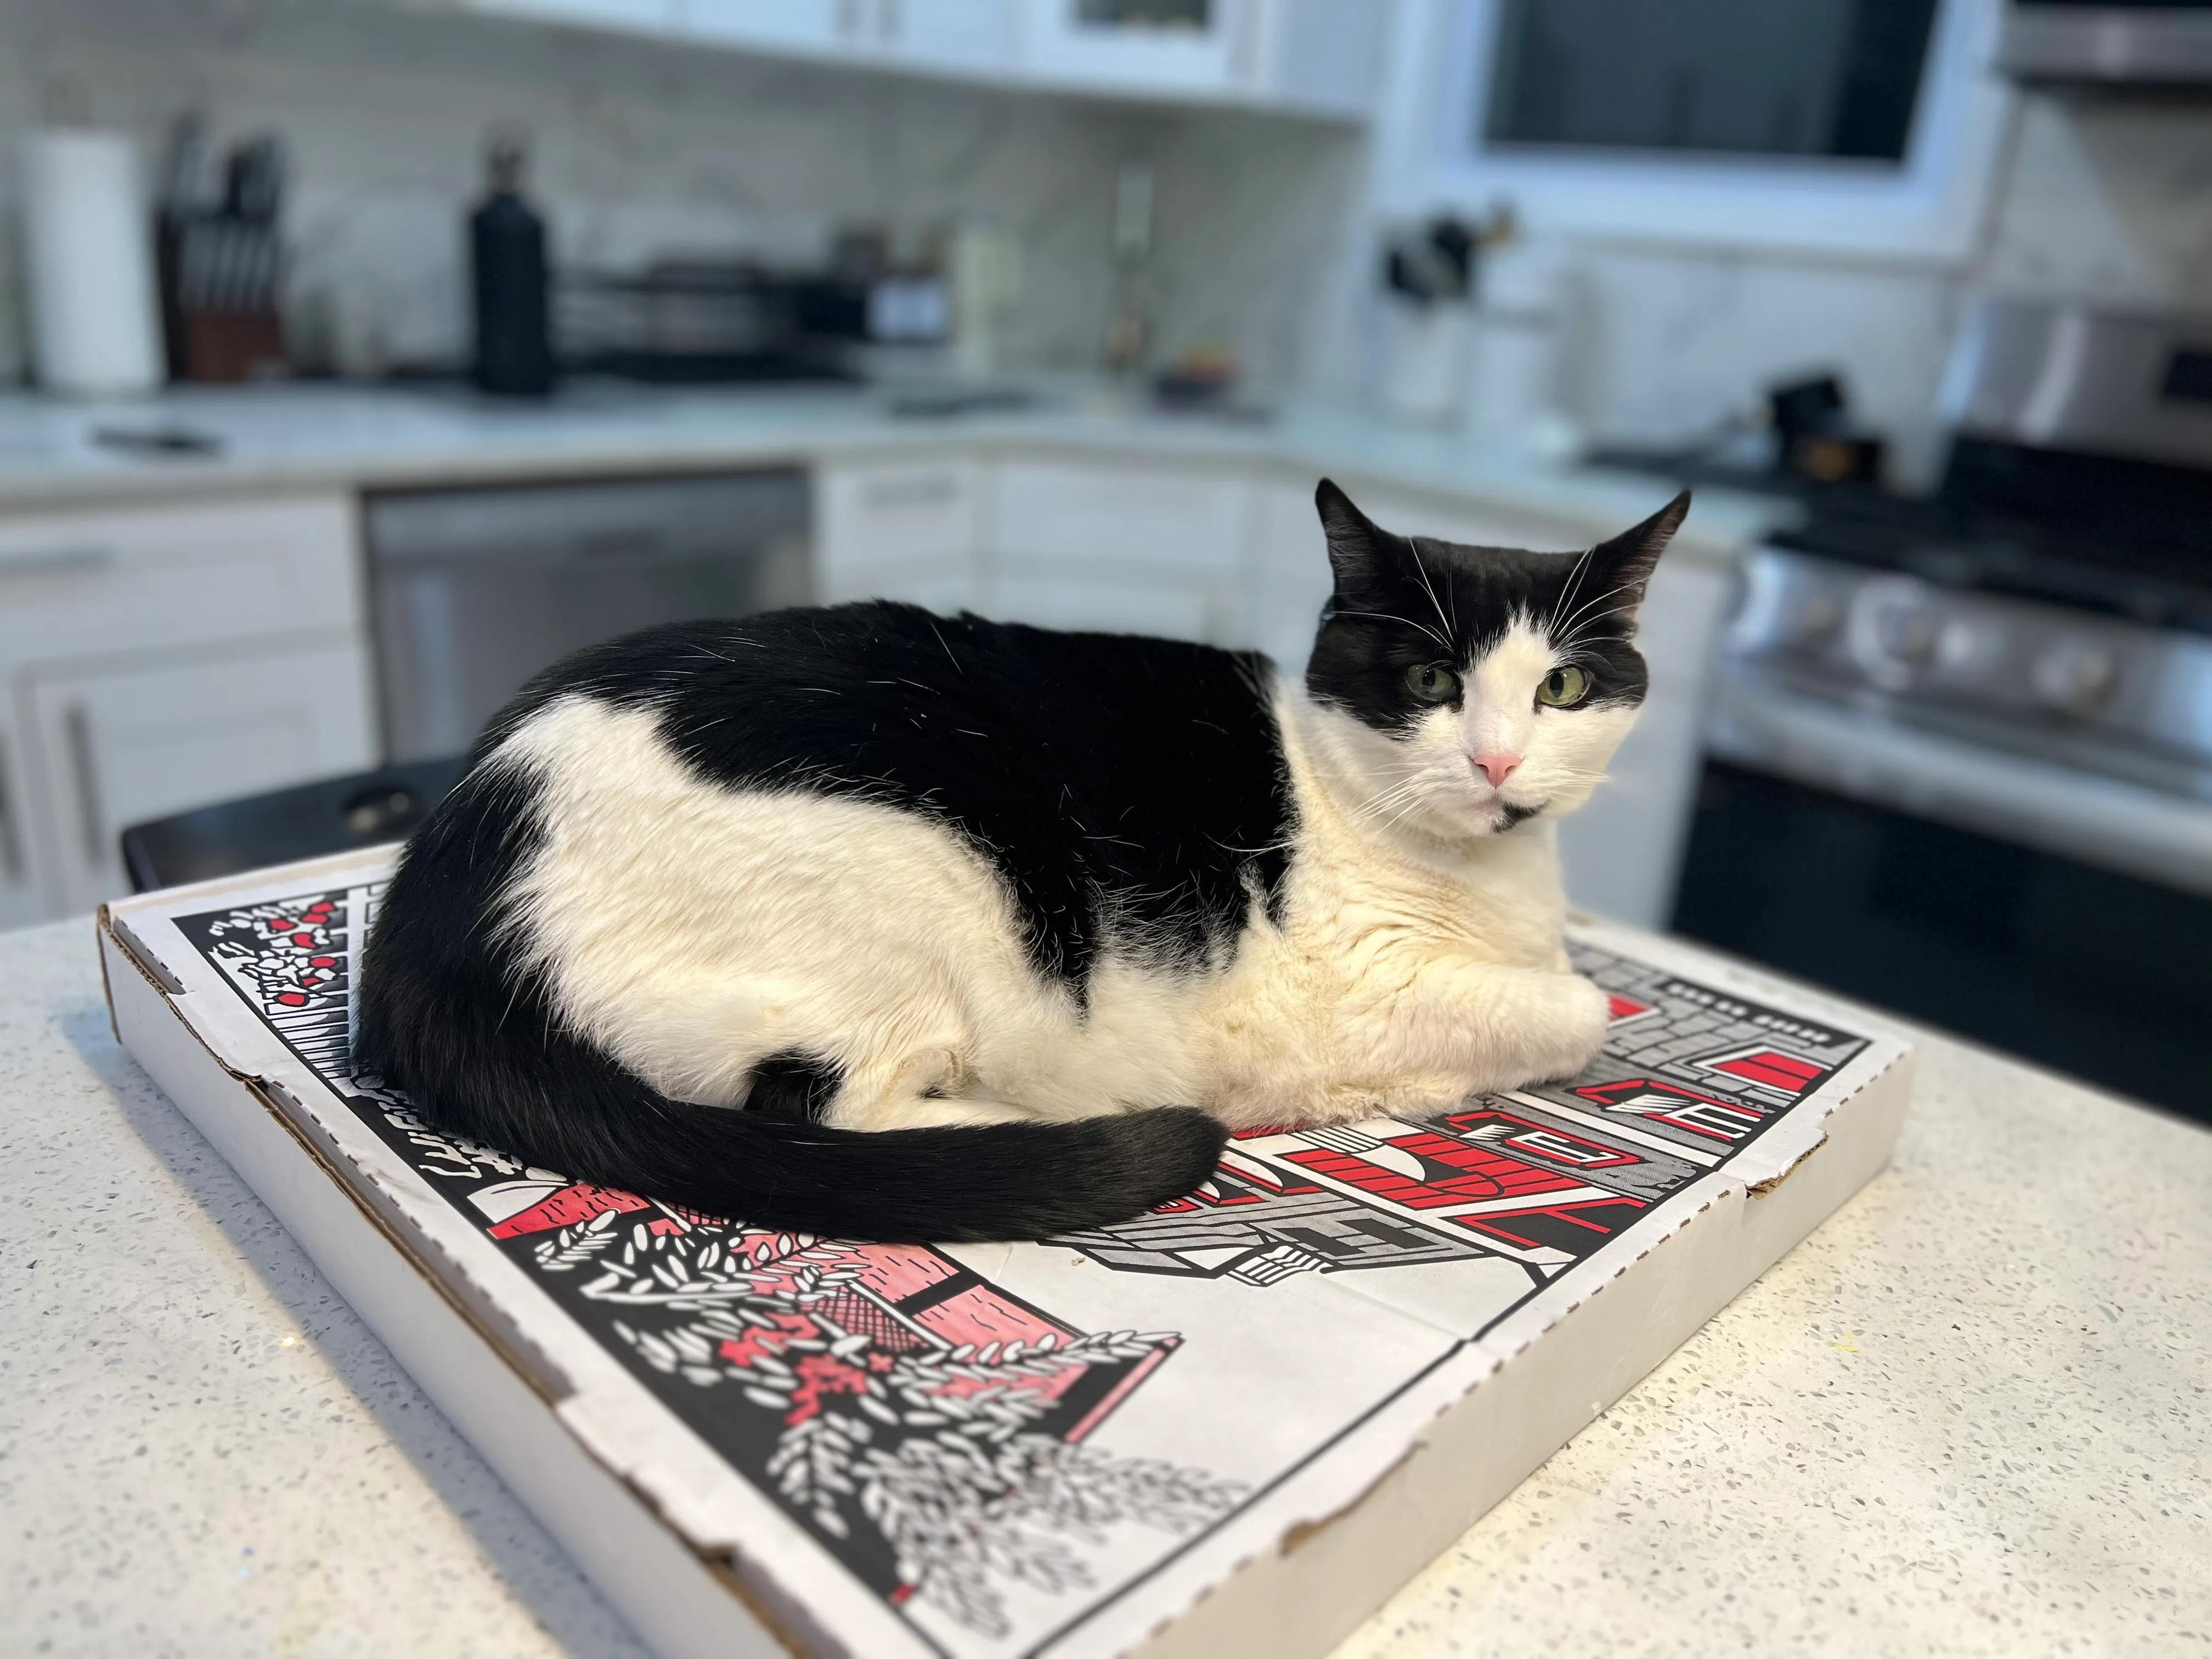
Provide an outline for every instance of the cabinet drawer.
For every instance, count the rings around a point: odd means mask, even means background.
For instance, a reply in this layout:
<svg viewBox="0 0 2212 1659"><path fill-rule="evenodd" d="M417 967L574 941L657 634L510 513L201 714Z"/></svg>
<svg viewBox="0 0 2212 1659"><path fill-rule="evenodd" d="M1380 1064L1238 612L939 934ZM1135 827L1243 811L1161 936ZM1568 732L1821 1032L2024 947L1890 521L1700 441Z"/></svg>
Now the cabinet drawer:
<svg viewBox="0 0 2212 1659"><path fill-rule="evenodd" d="M1419 493L1383 488L1363 489L1355 488L1350 492L1363 511L1386 531L1401 535L1424 536L1472 545L1497 546L1552 552L1576 550L1590 544L1585 527L1560 520L1438 499Z"/></svg>
<svg viewBox="0 0 2212 1659"><path fill-rule="evenodd" d="M1001 573L991 585L992 595L986 612L994 619L1068 630L1134 634L1217 643L1224 631L1224 599L1203 586L1186 583L1117 580L1058 574Z"/></svg>
<svg viewBox="0 0 2212 1659"><path fill-rule="evenodd" d="M978 552L980 490L975 464L951 459L934 461L830 465L819 476L817 559L823 592L838 592L853 573L924 562L942 568L948 561L971 561Z"/></svg>
<svg viewBox="0 0 2212 1659"><path fill-rule="evenodd" d="M993 543L1002 569L1030 568L1056 562L1230 574L1242 567L1249 482L1219 471L1190 471L1154 465L1069 463L1013 460L1000 465L995 478Z"/></svg>
<svg viewBox="0 0 2212 1659"><path fill-rule="evenodd" d="M51 911L32 826L32 758L11 708L0 696L0 929L12 928L46 919Z"/></svg>
<svg viewBox="0 0 2212 1659"><path fill-rule="evenodd" d="M133 823L366 767L374 760L367 656L358 641L325 635L258 641L192 659L88 671L59 670L30 678L17 694L21 722L30 733L38 832L52 905L58 915L79 912L127 890L117 849L119 830Z"/></svg>
<svg viewBox="0 0 2212 1659"><path fill-rule="evenodd" d="M89 513L0 517L0 658L17 663L99 657L118 653L359 625L354 513L349 496L334 495L241 502L163 506Z"/></svg>

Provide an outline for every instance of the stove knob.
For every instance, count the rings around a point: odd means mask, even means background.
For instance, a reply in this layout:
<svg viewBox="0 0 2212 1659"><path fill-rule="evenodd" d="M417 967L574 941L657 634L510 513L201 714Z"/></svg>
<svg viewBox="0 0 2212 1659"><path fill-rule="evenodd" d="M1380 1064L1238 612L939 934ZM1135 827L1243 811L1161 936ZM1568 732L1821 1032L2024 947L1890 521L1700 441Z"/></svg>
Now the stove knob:
<svg viewBox="0 0 2212 1659"><path fill-rule="evenodd" d="M1899 606L1883 611L1878 627L1878 637L1883 651L1896 661L1917 665L1929 662L1936 654L1942 632L1940 619L1933 613L1923 609Z"/></svg>
<svg viewBox="0 0 2212 1659"><path fill-rule="evenodd" d="M2079 716L2092 714L2110 698L2118 678L2118 661L2110 647L2079 638L2062 638L2043 652L2031 666L2031 681L2036 696L2045 707L2060 713Z"/></svg>
<svg viewBox="0 0 2212 1659"><path fill-rule="evenodd" d="M1783 629L1790 643L1802 645L1815 644L1834 634L1844 621L1844 606L1835 592L1815 587L1798 594L1783 620Z"/></svg>

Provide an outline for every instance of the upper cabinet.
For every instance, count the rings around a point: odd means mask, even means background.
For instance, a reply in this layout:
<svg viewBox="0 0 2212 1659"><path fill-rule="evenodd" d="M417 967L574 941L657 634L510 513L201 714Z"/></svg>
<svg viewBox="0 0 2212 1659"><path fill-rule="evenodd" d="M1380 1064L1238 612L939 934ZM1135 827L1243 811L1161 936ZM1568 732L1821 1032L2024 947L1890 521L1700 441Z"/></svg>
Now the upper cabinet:
<svg viewBox="0 0 2212 1659"><path fill-rule="evenodd" d="M490 14L620 31L658 33L666 32L675 10L684 0L462 0L468 9Z"/></svg>
<svg viewBox="0 0 2212 1659"><path fill-rule="evenodd" d="M1016 0L879 0L878 27L880 48L897 63L980 75L1006 74L1014 63L1018 31Z"/></svg>
<svg viewBox="0 0 2212 1659"><path fill-rule="evenodd" d="M735 46L827 52L854 44L861 30L860 0L665 0L673 30L688 39Z"/></svg>
<svg viewBox="0 0 2212 1659"><path fill-rule="evenodd" d="M1363 113L1370 104L1389 8L1372 0L1023 0L1024 66L1036 81L1104 93L1189 97L1351 116Z"/></svg>
<svg viewBox="0 0 2212 1659"><path fill-rule="evenodd" d="M1261 7L1243 0L1024 0L1024 58L1027 68L1040 79L1113 92L1138 88L1186 93L1226 94L1251 73L1251 28Z"/></svg>
<svg viewBox="0 0 2212 1659"><path fill-rule="evenodd" d="M704 44L1106 96L1241 104L1344 118L1364 116L1372 100L1389 8L1373 0L463 0L478 12Z"/></svg>

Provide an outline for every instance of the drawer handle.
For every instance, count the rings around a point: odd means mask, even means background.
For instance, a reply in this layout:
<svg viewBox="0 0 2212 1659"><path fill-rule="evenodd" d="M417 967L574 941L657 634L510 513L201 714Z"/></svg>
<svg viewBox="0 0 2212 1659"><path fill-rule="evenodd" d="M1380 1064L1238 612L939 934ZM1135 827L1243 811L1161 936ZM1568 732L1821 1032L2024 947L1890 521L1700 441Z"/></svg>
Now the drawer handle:
<svg viewBox="0 0 2212 1659"><path fill-rule="evenodd" d="M88 868L102 869L106 862L102 814L88 713L82 704L71 704L63 712L63 725L78 811L82 850Z"/></svg>
<svg viewBox="0 0 2212 1659"><path fill-rule="evenodd" d="M107 568L116 562L114 550L93 544L40 550L24 554L0 556L0 577L90 574Z"/></svg>
<svg viewBox="0 0 2212 1659"><path fill-rule="evenodd" d="M956 500L959 492L958 481L947 476L881 481L866 486L862 492L865 504L872 508L890 508L935 504Z"/></svg>
<svg viewBox="0 0 2212 1659"><path fill-rule="evenodd" d="M21 883L25 873L24 854L15 817L14 793L9 786L10 775L5 745L0 745L0 872L11 884Z"/></svg>

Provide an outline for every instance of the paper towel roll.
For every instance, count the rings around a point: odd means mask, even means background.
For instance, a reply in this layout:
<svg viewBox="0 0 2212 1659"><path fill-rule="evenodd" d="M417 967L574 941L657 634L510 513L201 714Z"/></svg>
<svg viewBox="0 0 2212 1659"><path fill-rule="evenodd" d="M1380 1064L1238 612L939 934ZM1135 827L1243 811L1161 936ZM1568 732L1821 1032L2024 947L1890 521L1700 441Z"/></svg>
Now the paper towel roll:
<svg viewBox="0 0 2212 1659"><path fill-rule="evenodd" d="M52 129L33 132L26 149L24 204L33 356L40 385L63 395L94 398L140 395L160 386L163 374L149 218L139 198L136 149L128 135L91 131Z"/></svg>

